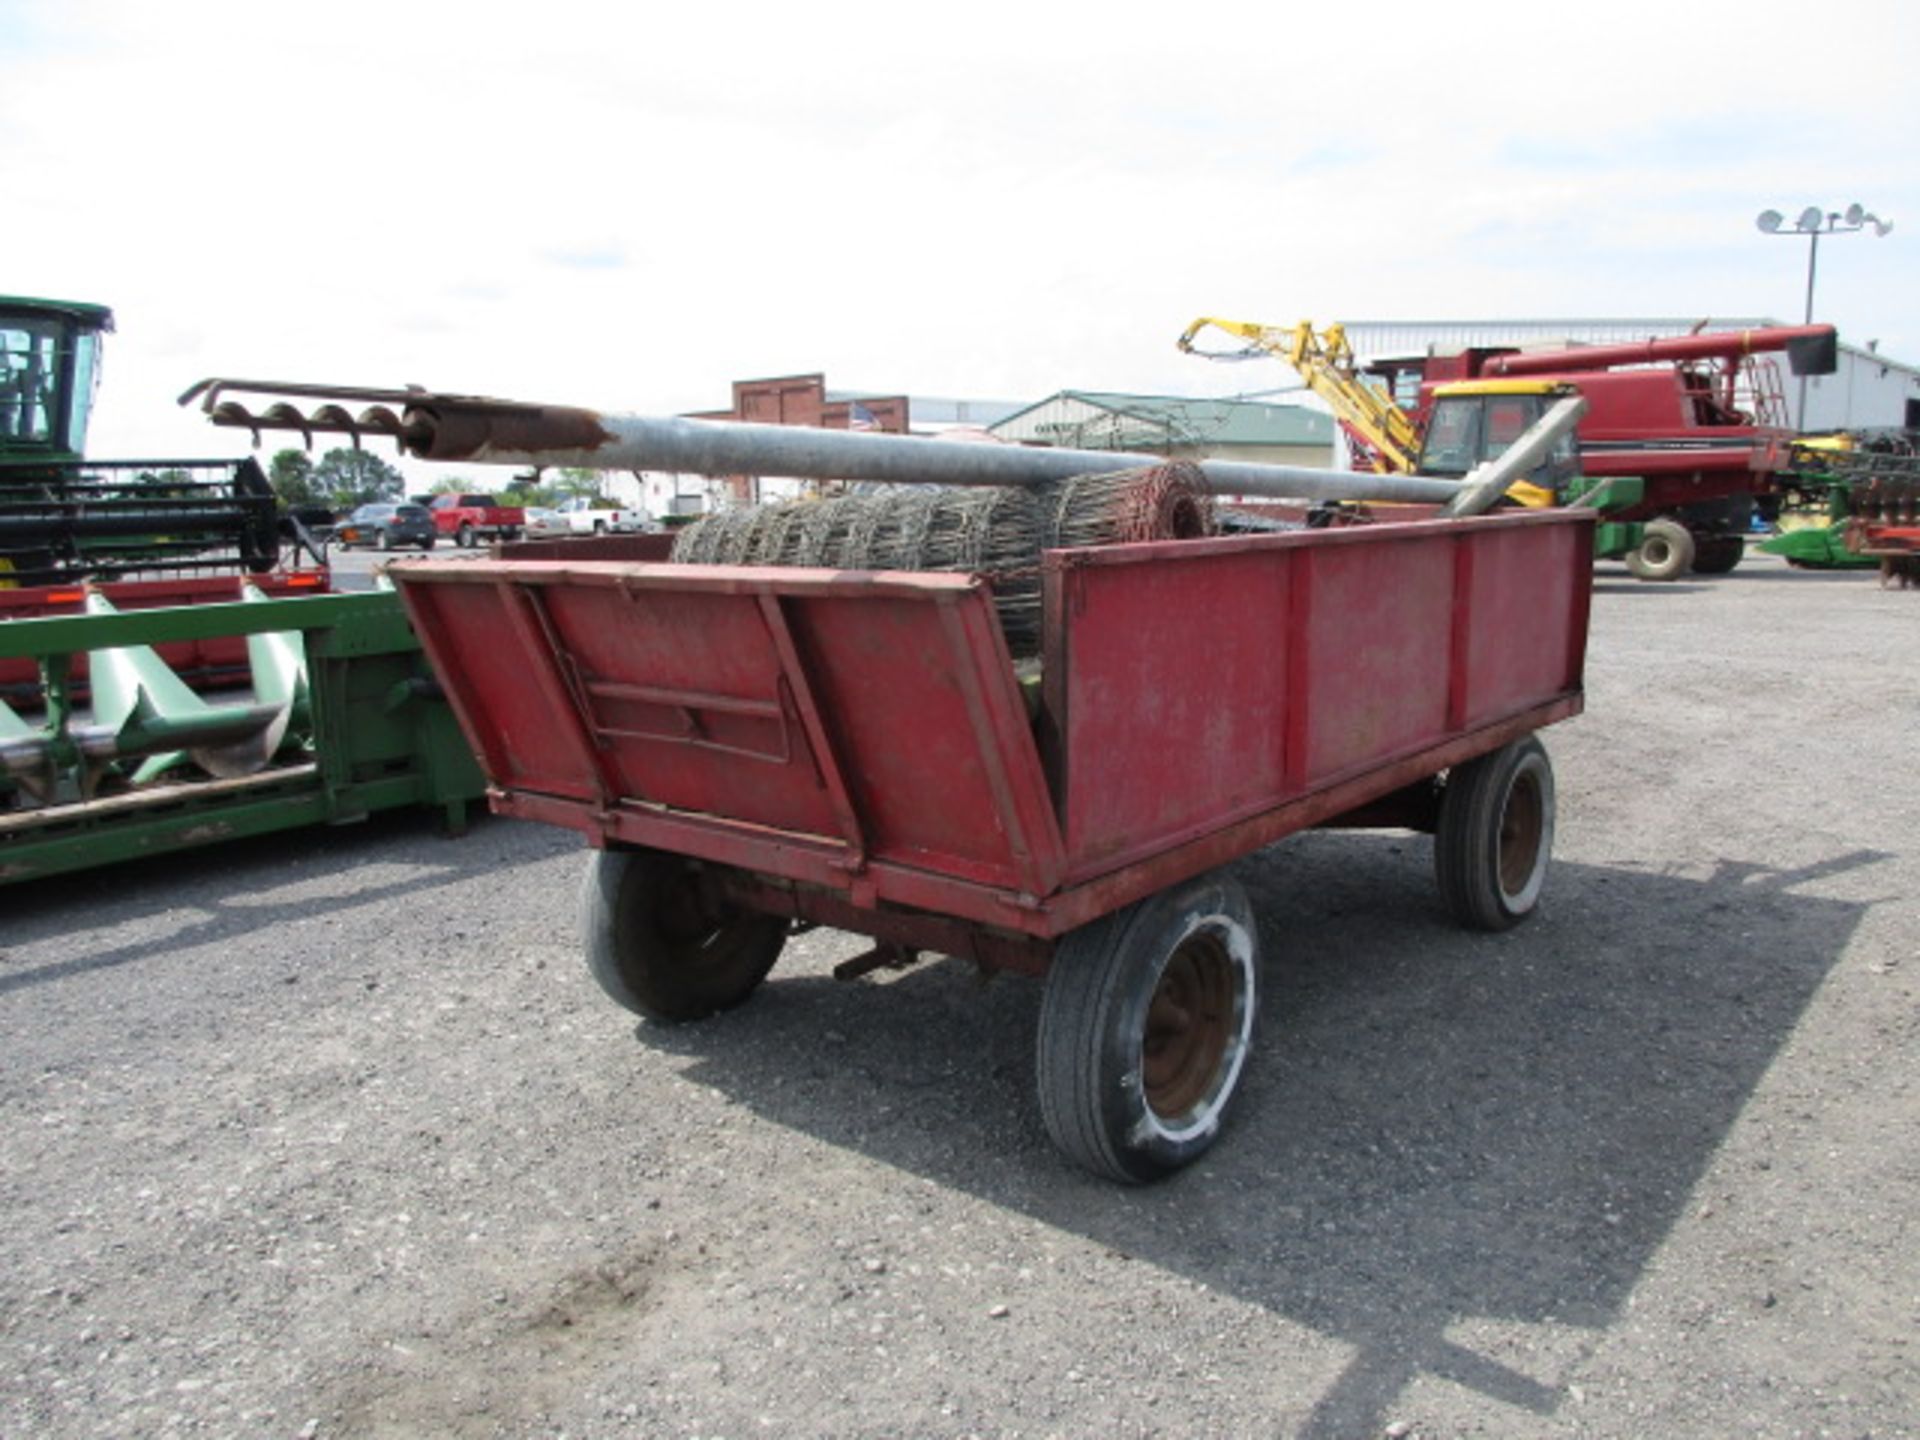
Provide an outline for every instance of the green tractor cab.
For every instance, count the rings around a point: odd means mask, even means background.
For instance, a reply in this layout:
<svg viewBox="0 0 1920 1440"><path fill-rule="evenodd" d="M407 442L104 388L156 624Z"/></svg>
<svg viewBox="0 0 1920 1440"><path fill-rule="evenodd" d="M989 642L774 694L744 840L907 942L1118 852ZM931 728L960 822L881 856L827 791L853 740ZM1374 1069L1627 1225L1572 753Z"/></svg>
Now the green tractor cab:
<svg viewBox="0 0 1920 1440"><path fill-rule="evenodd" d="M59 586L84 581L238 573L267 574L281 563L281 527L272 488L256 461L93 461L86 458L87 431L101 372L102 337L114 327L110 308L78 302L0 296L0 588Z"/></svg>
<svg viewBox="0 0 1920 1440"><path fill-rule="evenodd" d="M101 336L114 328L110 308L93 304L0 296L0 467L10 470L23 465L54 466L77 464L84 456L87 427L100 373Z"/></svg>

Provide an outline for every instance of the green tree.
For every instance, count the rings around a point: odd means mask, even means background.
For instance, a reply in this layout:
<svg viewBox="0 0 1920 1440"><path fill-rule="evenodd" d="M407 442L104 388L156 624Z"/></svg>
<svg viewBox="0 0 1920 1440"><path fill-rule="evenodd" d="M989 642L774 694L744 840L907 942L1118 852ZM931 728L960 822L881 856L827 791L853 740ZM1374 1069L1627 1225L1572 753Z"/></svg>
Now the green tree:
<svg viewBox="0 0 1920 1440"><path fill-rule="evenodd" d="M274 453L268 468L268 480L275 494L282 506L306 505L318 502L314 481L314 464L304 450L288 448Z"/></svg>
<svg viewBox="0 0 1920 1440"><path fill-rule="evenodd" d="M313 487L333 509L344 511L369 502L399 500L404 494L404 477L398 469L365 450L341 447L327 451L312 471Z"/></svg>
<svg viewBox="0 0 1920 1440"><path fill-rule="evenodd" d="M602 475L600 471L579 467L562 467L557 471L553 486L557 493L568 498L581 497L596 499L601 498Z"/></svg>
<svg viewBox="0 0 1920 1440"><path fill-rule="evenodd" d="M535 469L514 474L502 488L502 498L506 503L526 507L555 507L567 494L556 485L547 482L545 470Z"/></svg>

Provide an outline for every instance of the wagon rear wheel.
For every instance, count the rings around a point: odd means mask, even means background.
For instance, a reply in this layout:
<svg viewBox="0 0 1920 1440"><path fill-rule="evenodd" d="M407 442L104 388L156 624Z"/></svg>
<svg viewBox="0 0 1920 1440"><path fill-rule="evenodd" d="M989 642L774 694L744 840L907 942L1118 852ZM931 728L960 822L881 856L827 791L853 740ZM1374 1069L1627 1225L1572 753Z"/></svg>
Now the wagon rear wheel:
<svg viewBox="0 0 1920 1440"><path fill-rule="evenodd" d="M1531 735L1452 769L1443 792L1435 841L1436 872L1445 903L1459 924L1493 932L1511 927L1530 914L1537 904L1551 856L1556 810L1554 779L1550 761L1539 739Z"/></svg>
<svg viewBox="0 0 1920 1440"><path fill-rule="evenodd" d="M1066 936L1057 948L1047 979L1039 1025L1037 1075L1041 1115L1051 1138L1068 1158L1097 1175L1128 1183L1148 1182L1193 1161L1215 1141L1249 1056L1256 1017L1258 949L1250 905L1239 884L1221 873L1190 880L1140 901Z"/></svg>
<svg viewBox="0 0 1920 1440"><path fill-rule="evenodd" d="M765 979L785 943L787 920L727 904L702 885L698 861L657 851L609 849L592 853L582 887L582 930L589 971L608 996L629 1010L660 1022L686 1022L738 1005Z"/></svg>

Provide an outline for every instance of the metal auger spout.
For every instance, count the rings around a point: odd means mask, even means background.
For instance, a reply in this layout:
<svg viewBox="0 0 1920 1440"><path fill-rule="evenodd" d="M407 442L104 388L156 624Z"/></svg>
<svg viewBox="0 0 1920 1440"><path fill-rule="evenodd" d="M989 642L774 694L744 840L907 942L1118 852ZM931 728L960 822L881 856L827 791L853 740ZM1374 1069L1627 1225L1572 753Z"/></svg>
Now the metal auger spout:
<svg viewBox="0 0 1920 1440"><path fill-rule="evenodd" d="M895 435L633 415L607 415L585 408L524 403L411 389L396 391L214 379L201 382L180 398L183 405L197 398L211 423L252 430L287 430L305 434L381 435L394 439L407 455L424 460L517 466L659 471L708 475L761 475L964 486L1036 486L1081 475L1166 463L1163 455L967 444ZM1216 495L1440 503L1450 501L1460 489L1456 481L1207 459L1198 466ZM280 397L257 413L230 396L235 392L323 401L304 415Z"/></svg>
<svg viewBox="0 0 1920 1440"><path fill-rule="evenodd" d="M225 778L254 773L267 765L285 733L294 698L291 684L268 683L267 693L250 702L210 704L187 686L149 645L108 646L89 653L92 724L73 728L75 742L96 770L122 758L140 755L152 757L135 779L145 778L167 767L173 751L185 752L208 774ZM110 615L118 612L104 596L91 592L86 601L87 615ZM264 658L255 651L256 665Z"/></svg>

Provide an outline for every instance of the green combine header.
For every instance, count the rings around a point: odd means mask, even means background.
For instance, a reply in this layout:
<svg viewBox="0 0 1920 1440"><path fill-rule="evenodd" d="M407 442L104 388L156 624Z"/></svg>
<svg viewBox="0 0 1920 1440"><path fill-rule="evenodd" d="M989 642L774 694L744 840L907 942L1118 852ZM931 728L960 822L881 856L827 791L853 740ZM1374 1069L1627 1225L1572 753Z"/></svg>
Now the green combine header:
<svg viewBox="0 0 1920 1440"><path fill-rule="evenodd" d="M0 296L0 885L289 827L355 821L385 808L429 806L457 831L484 784L392 591L333 595L324 551L280 510L255 460L91 461L85 436L101 371L101 340L114 324L106 306Z"/></svg>

